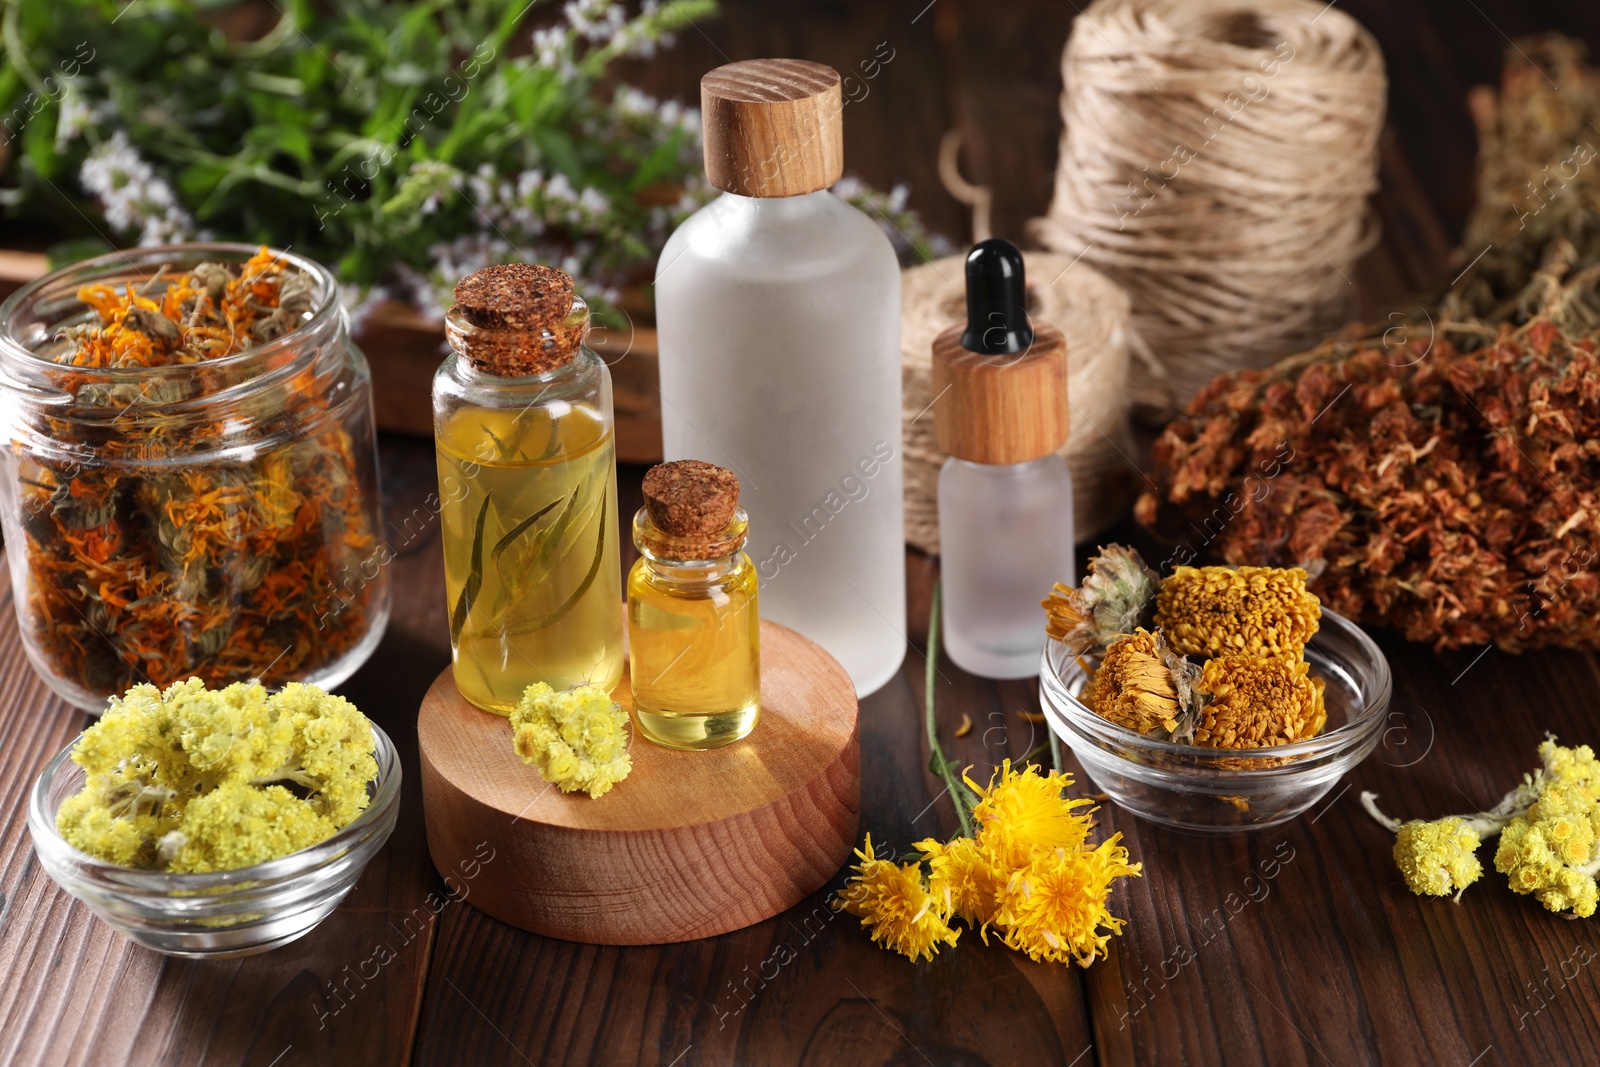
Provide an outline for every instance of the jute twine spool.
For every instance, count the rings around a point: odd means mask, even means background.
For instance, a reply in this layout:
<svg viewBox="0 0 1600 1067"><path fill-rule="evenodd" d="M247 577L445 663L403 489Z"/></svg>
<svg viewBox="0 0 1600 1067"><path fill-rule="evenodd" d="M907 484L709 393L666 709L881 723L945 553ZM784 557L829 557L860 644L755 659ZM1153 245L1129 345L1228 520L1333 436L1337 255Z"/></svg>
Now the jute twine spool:
<svg viewBox="0 0 1600 1067"><path fill-rule="evenodd" d="M1074 483L1074 541L1084 542L1116 520L1127 501L1113 484L1119 471L1127 472L1132 451L1127 432L1129 345L1129 301L1116 285L1084 264L1051 253L1024 252L1030 315L1056 326L1066 337L1069 369L1070 439L1061 451L1071 467ZM939 332L966 318L964 256L951 256L903 271L902 352L906 539L927 552L938 553L937 478L947 455L936 446L930 348Z"/></svg>
<svg viewBox="0 0 1600 1067"><path fill-rule="evenodd" d="M1381 53L1372 36L1350 16L1318 0L1097 0L1075 22L1063 56L1063 133L1053 202L1047 217L1032 221L1030 232L1045 247L1093 265L1129 292L1135 332L1168 370L1174 401L1181 404L1212 377L1298 350L1352 313L1353 264L1378 238L1365 201L1377 184L1377 144L1383 122L1386 86Z"/></svg>

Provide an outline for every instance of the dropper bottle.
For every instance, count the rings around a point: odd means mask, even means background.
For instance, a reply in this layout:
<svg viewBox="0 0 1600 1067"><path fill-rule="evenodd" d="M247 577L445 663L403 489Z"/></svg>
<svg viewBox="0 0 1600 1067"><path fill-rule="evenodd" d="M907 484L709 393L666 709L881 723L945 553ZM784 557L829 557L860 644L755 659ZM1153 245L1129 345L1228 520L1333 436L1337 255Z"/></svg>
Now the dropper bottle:
<svg viewBox="0 0 1600 1067"><path fill-rule="evenodd" d="M966 261L968 323L947 328L933 343L932 364L937 441L949 457L941 471L938 486L945 649L955 663L970 673L996 680L1037 676L1045 639L1045 617L1040 603L1055 582L1073 579L1072 475L1059 452L1069 433L1066 343L1056 328L1027 318L1023 256L1010 242L992 238L974 246Z"/></svg>

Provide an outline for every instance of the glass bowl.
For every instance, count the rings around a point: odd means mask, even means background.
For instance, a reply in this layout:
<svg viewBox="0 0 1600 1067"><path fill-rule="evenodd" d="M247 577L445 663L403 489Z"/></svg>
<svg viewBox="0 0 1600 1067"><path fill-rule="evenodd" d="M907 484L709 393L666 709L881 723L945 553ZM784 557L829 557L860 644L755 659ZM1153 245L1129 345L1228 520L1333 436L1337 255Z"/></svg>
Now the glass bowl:
<svg viewBox="0 0 1600 1067"><path fill-rule="evenodd" d="M170 956L215 959L252 955L274 949L308 933L337 907L394 829L399 808L401 769L396 749L384 732L373 724L377 778L369 784L370 804L352 823L319 844L256 866L220 872L176 874L116 866L91 857L66 842L56 830L56 815L62 803L82 787L86 772L70 759L76 740L50 761L35 784L29 804L28 825L41 866L60 887L86 904L104 922L139 944Z"/></svg>
<svg viewBox="0 0 1600 1067"><path fill-rule="evenodd" d="M1327 723L1322 733L1308 740L1262 749L1218 749L1179 744L1143 736L1103 718L1078 699L1087 678L1085 664L1062 641L1047 641L1041 668L1041 705L1051 729L1072 751L1097 789L1137 816L1175 829L1203 833L1241 833L1279 825L1300 816L1325 796L1344 773L1368 756L1379 740L1392 690L1389 666L1379 647L1358 627L1338 614L1323 610L1320 629L1305 652L1312 676L1324 678Z"/></svg>

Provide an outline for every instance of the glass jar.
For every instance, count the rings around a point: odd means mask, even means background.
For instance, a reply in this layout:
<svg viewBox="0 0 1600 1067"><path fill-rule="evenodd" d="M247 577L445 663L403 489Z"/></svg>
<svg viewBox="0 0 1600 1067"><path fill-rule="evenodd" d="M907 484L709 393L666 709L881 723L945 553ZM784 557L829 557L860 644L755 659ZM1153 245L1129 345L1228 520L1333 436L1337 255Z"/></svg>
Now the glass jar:
<svg viewBox="0 0 1600 1067"><path fill-rule="evenodd" d="M0 510L23 645L34 667L60 697L91 711L134 684L200 677L211 687L256 678L273 687L300 680L331 688L354 672L380 640L388 618L388 549L377 537L381 519L371 381L365 357L352 342L333 275L314 262L285 253L275 254L309 283L308 309L269 340L221 358L161 366L81 367L54 362L69 346L61 331L101 321L79 295L84 286L134 287L141 296L161 297L166 282L204 263L243 264L260 250L246 245L190 244L113 253L64 268L26 286L0 306L0 403L9 438L0 470Z"/></svg>
<svg viewBox="0 0 1600 1067"><path fill-rule="evenodd" d="M636 719L646 737L663 746L682 749L710 749L747 737L758 721L760 696L758 582L755 567L744 550L749 521L743 509L735 507L731 521L693 554L709 558L686 559L683 551L674 549L674 537L660 529L642 507L634 518L633 539L641 554L628 575L630 676Z"/></svg>
<svg viewBox="0 0 1600 1067"><path fill-rule="evenodd" d="M446 328L452 351L435 375L433 394L442 532L455 681L462 695L482 709L509 715L530 683L544 681L558 691L589 683L611 690L620 680L625 661L612 388L605 362L581 342L567 361L547 372L509 378L477 369L466 352L516 343L507 330L491 330L469 323L457 307L447 315ZM574 296L564 336L585 335L589 311L581 298Z"/></svg>

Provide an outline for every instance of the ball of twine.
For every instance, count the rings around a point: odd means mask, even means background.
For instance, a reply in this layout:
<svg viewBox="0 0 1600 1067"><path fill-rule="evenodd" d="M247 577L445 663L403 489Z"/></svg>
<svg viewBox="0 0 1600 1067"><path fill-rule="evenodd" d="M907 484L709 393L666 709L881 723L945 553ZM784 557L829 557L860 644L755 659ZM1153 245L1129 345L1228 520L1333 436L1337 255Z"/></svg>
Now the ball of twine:
<svg viewBox="0 0 1600 1067"><path fill-rule="evenodd" d="M1353 264L1378 238L1365 199L1377 186L1377 145L1383 122L1386 86L1381 53L1372 36L1353 18L1317 0L1097 0L1075 22L1063 56L1063 132L1053 201L1048 216L1031 222L1031 233L1044 247L1091 264L1129 291L1136 333L1168 370L1174 401L1181 404L1216 374L1266 363L1319 337L1353 311Z"/></svg>
<svg viewBox="0 0 1600 1067"><path fill-rule="evenodd" d="M1074 541L1084 542L1116 520L1124 508L1133 477L1127 428L1129 361L1129 299L1115 284L1085 265L1052 253L1024 252L1029 314L1060 329L1067 343L1071 436L1060 452L1071 468L1074 486ZM938 553L937 479L947 454L939 449L935 434L935 399L932 388L931 348L940 331L966 320L964 256L951 256L906 270L902 276L902 355L906 540L929 553Z"/></svg>

